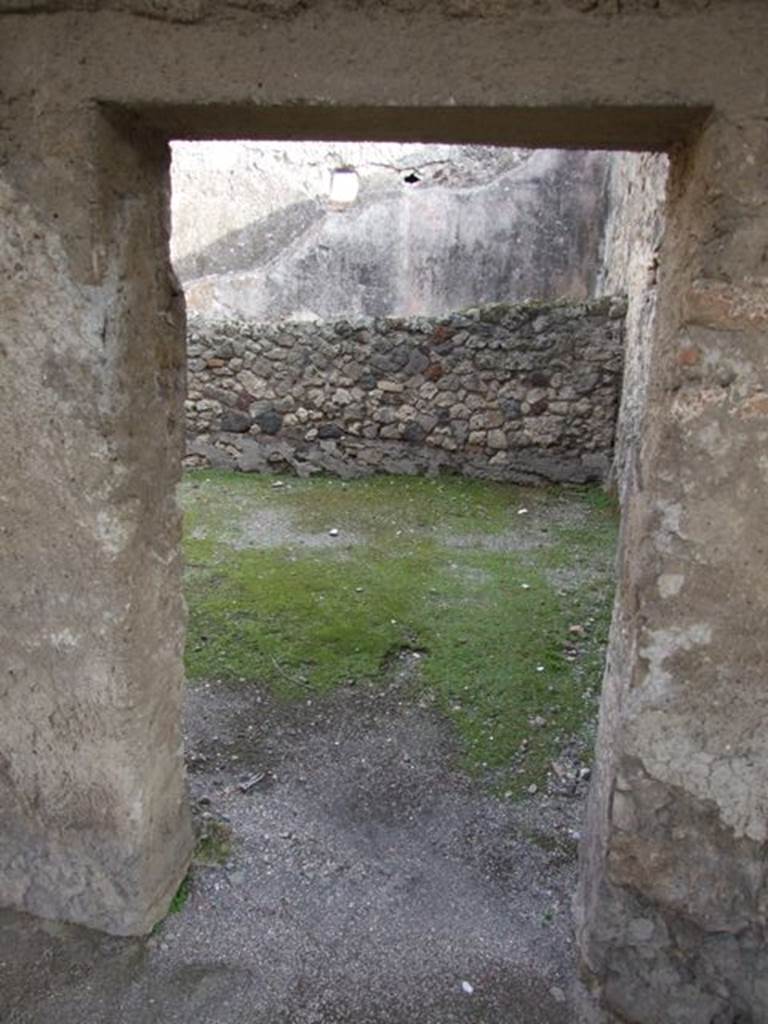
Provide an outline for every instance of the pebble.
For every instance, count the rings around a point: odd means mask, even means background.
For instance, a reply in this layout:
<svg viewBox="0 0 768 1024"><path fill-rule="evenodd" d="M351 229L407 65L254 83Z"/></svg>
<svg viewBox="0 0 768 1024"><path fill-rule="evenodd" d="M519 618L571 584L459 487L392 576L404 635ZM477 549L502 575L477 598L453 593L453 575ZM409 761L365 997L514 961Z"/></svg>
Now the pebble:
<svg viewBox="0 0 768 1024"><path fill-rule="evenodd" d="M472 995L474 991L474 988L470 982L465 980L461 982L462 991L468 995Z"/></svg>
<svg viewBox="0 0 768 1024"><path fill-rule="evenodd" d="M564 1003L566 1000L566 996L564 991L560 987L556 986L552 986L550 989L550 994L555 1001L559 1003Z"/></svg>
<svg viewBox="0 0 768 1024"><path fill-rule="evenodd" d="M528 788L527 792L531 795L535 795L538 791L538 786L535 784L531 784Z"/></svg>
<svg viewBox="0 0 768 1024"><path fill-rule="evenodd" d="M328 532L330 537L337 537L339 534L339 530L336 528L331 528Z"/></svg>

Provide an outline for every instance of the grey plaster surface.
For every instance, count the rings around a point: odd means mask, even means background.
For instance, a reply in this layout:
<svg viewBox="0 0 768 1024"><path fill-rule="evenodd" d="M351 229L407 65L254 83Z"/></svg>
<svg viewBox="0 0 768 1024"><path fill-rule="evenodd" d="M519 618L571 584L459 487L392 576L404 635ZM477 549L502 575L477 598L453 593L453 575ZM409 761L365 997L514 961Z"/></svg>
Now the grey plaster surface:
<svg viewBox="0 0 768 1024"><path fill-rule="evenodd" d="M199 813L230 820L234 841L225 865L194 868L190 900L149 939L117 939L4 911L0 916L0 1020L5 1024L155 1024L240 1024L564 1024L572 1019L567 993L575 970L569 907L575 880L574 850L581 800L542 795L520 805L494 796L459 771L453 738L433 711L408 700L402 664L387 690L350 687L335 697L295 707L277 705L256 685L197 684L188 699L188 755L192 796ZM255 772L266 772L263 781L242 794L237 782Z"/></svg>
<svg viewBox="0 0 768 1024"><path fill-rule="evenodd" d="M437 315L487 302L591 296L594 292L606 206L604 185L611 159L604 153L448 146L431 147L349 143L186 143L174 145L173 176L174 261L192 312L273 321L305 317ZM332 168L352 167L359 176L360 195L347 206L332 202L328 194Z"/></svg>

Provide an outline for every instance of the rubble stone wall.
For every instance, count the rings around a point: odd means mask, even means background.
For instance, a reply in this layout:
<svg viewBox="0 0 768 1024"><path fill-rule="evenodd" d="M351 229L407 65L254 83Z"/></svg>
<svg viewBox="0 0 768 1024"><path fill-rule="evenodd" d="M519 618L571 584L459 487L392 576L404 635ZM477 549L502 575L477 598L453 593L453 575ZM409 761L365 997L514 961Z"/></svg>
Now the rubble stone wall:
<svg viewBox="0 0 768 1024"><path fill-rule="evenodd" d="M325 471L349 477L373 472L432 473L442 470L522 482L603 480L610 470L622 376L625 300L610 297L584 303L489 305L444 317L265 324L236 319L219 320L191 319L188 332L187 465L221 465L244 470L294 471L302 475Z"/></svg>

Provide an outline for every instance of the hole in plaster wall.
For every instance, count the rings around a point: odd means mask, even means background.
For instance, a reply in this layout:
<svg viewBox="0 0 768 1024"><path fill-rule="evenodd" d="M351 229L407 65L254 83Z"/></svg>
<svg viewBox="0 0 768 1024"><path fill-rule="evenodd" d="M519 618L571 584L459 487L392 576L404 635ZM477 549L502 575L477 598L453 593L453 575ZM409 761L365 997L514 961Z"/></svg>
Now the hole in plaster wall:
<svg viewBox="0 0 768 1024"><path fill-rule="evenodd" d="M342 168L331 171L330 190L329 195L332 202L348 205L354 202L358 196L360 183L358 173L352 168Z"/></svg>

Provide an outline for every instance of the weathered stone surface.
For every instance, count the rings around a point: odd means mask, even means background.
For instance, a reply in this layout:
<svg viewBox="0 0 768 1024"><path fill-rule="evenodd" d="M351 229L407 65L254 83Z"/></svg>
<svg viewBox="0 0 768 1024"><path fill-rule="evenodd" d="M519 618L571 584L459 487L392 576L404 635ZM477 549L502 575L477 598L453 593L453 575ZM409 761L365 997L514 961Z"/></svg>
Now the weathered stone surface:
<svg viewBox="0 0 768 1024"><path fill-rule="evenodd" d="M101 0L101 7L161 21L185 24L230 17L233 12L251 11L260 15L266 11L273 17L294 15L313 5L301 0L237 0L221 3L216 0ZM516 12L540 14L543 8L548 14L580 15L584 17L651 14L666 18L687 14L709 8L724 8L731 0L550 0L544 5L541 0L515 0ZM425 5L413 0L365 0L359 6L374 9L391 7L401 13L419 12L428 6L449 17L489 17L507 12L509 8L498 0L462 4L452 0L433 0ZM93 0L1 0L0 12L44 12L93 10Z"/></svg>
<svg viewBox="0 0 768 1024"><path fill-rule="evenodd" d="M647 415L651 347L647 342L654 332L664 219L664 204L669 158L660 154L627 154L617 156L612 166L609 181L609 214L605 242L605 259L597 289L608 294L627 293L625 357L625 386L617 432L616 455L612 474L621 493L632 487ZM622 308L615 310L621 316Z"/></svg>
<svg viewBox="0 0 768 1024"><path fill-rule="evenodd" d="M1 612L0 731L0 904L121 934L146 933L164 913L187 868L193 842L184 784L181 729L183 614L180 573L180 517L173 497L182 455L185 358L183 305L170 273L158 273L167 239L164 192L157 186L168 166L164 147L148 140L136 151L102 125L98 158L110 166L111 187L122 193L140 190L145 199L116 209L104 200L103 179L85 171L70 188L67 167L37 151L27 129L18 136L23 145L0 158L0 320L0 426L4 483L0 503ZM68 158L81 168L94 168L93 124L88 120L66 130ZM73 238L60 236L57 219L91 238L90 215L104 201L98 252L81 261ZM35 193L29 171L47 164L48 196ZM144 246L157 257L157 265L138 255Z"/></svg>
<svg viewBox="0 0 768 1024"><path fill-rule="evenodd" d="M610 1020L686 1024L768 1020L766 940L768 808L768 764L765 621L768 611L761 507L768 491L763 452L768 441L768 373L761 297L751 291L752 281L765 280L764 251L768 146L767 124L719 119L672 161L663 239L651 231L658 281L639 278L640 323L657 301L656 325L632 379L643 380L631 433L621 483L625 503L620 585L604 691L600 734L579 900L580 938L589 983ZM723 296L699 324L700 306L689 297L705 291ZM640 192L628 219L655 225L646 213L650 197Z"/></svg>
<svg viewBox="0 0 768 1024"><path fill-rule="evenodd" d="M216 353L189 372L189 394L213 394L214 374L231 369L229 400L238 407L246 403L254 382L245 367L256 348L280 355L273 362L274 376L263 381L263 399L249 406L250 415L221 410L221 403L203 400L187 403L188 438L202 434L228 455L231 466L240 465L238 442L229 435L246 430L252 416L260 434L275 436L295 449L290 464L330 466L320 442L332 439L340 442L332 464L394 472L405 463L411 472L432 471L435 457L419 447L440 452L440 464L454 471L511 479L522 469L529 480L534 463L543 469L538 479L581 482L602 478L611 461L615 418L619 405L622 367L623 321L615 316L617 300L608 298L588 303L561 303L545 306L498 305L436 319L425 318L273 324L194 317L189 326L189 349ZM442 372L437 382L427 382L410 367L429 364L439 346ZM323 345L328 358L327 378L319 384L309 358ZM366 390L372 367L389 366L388 375ZM381 452L375 463L363 457L359 436ZM289 406L303 409L302 417L280 416L275 410ZM463 400L471 387L480 389L472 410ZM201 451L192 444L189 464L199 464ZM521 415L523 430L507 429ZM358 342L350 349L347 338L356 330ZM304 425L310 419L316 424L310 436ZM503 449L510 458L491 461Z"/></svg>
<svg viewBox="0 0 768 1024"><path fill-rule="evenodd" d="M12 0L0 7L0 194L3 205L0 284L1 640L4 661L0 687L0 902L114 931L144 931L157 919L185 868L191 842L184 809L179 720L182 614L174 485L180 453L183 337L177 289L167 266L167 140L173 138L345 138L670 151L672 163L655 324L638 338L649 368L642 432L627 479L618 590L579 906L580 942L592 998L583 1019L638 1024L730 1024L768 1020L765 961L766 699L766 339L765 335L766 143L765 50L768 10L762 0L421 0L293 0L239 4ZM254 352L247 369L271 381L273 360ZM422 377L437 384L444 374L436 350ZM318 389L328 365L318 353Z"/></svg>

